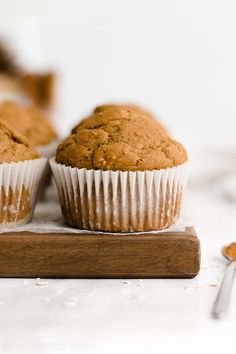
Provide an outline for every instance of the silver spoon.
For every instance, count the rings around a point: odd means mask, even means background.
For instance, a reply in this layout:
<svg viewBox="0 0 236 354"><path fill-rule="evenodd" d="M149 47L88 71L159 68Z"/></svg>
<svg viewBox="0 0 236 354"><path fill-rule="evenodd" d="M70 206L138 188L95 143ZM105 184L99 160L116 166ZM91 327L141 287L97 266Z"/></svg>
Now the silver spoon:
<svg viewBox="0 0 236 354"><path fill-rule="evenodd" d="M223 248L222 250L222 254L230 261L227 266L226 269L222 282L215 301L213 308L213 317L218 319L222 318L226 315L229 305L231 295L232 287L235 275L236 268L236 243L233 243L228 246ZM235 252L232 252L232 246L233 248L234 246Z"/></svg>

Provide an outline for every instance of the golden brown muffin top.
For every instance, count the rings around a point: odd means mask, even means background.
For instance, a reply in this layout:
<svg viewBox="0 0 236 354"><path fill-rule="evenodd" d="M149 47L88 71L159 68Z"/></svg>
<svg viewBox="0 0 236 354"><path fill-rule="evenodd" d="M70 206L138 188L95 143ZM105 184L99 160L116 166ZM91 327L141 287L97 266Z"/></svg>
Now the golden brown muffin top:
<svg viewBox="0 0 236 354"><path fill-rule="evenodd" d="M95 106L94 113L98 113L103 112L107 110L112 110L127 109L137 112L153 119L155 119L154 118L151 113L138 106L134 105L122 104L103 104L105 105L100 105L96 107Z"/></svg>
<svg viewBox="0 0 236 354"><path fill-rule="evenodd" d="M38 153L30 146L26 139L5 123L4 121L0 120L0 163L5 163L16 162L35 159L39 157Z"/></svg>
<svg viewBox="0 0 236 354"><path fill-rule="evenodd" d="M128 110L130 110L128 111L133 112L142 116L148 119L150 119L155 120L155 117L153 115L142 108L134 105L111 104L106 104L108 105L102 105L95 107L95 108L92 115L94 114L101 113L105 111L118 112L120 111L122 114L123 110ZM71 134L76 133L77 129L88 119L90 119L90 116L83 119L72 129ZM157 123L159 127L164 132L166 131L164 127L158 122L156 120L156 125Z"/></svg>
<svg viewBox="0 0 236 354"><path fill-rule="evenodd" d="M136 112L127 108L123 108L118 110L106 110L95 114L88 118L77 128L77 132L66 139L59 145L56 155L56 161L65 165L80 168L109 170L138 171L160 169L176 166L187 161L187 153L183 146L171 138L164 132L160 128L156 121L148 119Z"/></svg>
<svg viewBox="0 0 236 354"><path fill-rule="evenodd" d="M0 119L4 120L26 138L32 146L38 146L45 145L49 143L56 138L56 134L51 125L40 109L35 106L22 106L18 104L11 102L5 102L0 105Z"/></svg>

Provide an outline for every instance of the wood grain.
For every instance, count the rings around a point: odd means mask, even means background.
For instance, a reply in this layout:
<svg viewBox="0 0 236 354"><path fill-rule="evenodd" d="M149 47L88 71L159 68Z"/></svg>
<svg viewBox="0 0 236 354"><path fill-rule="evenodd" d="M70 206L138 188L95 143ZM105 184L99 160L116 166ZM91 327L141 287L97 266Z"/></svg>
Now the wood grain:
<svg viewBox="0 0 236 354"><path fill-rule="evenodd" d="M168 232L156 234L149 233L136 235L128 234L124 235L108 234L74 234L68 233L58 234L10 233L0 235L0 277L30 277L53 278L192 278L198 274L200 265L200 242L193 228L187 228L182 232Z"/></svg>

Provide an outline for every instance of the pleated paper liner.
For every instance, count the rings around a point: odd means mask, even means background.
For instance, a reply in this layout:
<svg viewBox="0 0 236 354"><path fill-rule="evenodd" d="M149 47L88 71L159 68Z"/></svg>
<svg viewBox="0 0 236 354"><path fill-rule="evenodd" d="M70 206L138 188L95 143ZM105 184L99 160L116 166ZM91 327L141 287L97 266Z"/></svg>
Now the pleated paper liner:
<svg viewBox="0 0 236 354"><path fill-rule="evenodd" d="M29 222L32 218L33 213L38 192L46 163L46 158L41 158L37 159L20 162L4 163L0 164L0 183L1 187L0 194L0 228L5 227L18 226Z"/></svg>
<svg viewBox="0 0 236 354"><path fill-rule="evenodd" d="M178 166L171 168L159 170L134 172L91 170L74 168L56 163L54 157L50 161L60 200L62 211L66 221L70 225L77 228L101 231L122 232L132 232L156 230L164 229L174 224L180 214L182 196L188 175L188 162Z"/></svg>

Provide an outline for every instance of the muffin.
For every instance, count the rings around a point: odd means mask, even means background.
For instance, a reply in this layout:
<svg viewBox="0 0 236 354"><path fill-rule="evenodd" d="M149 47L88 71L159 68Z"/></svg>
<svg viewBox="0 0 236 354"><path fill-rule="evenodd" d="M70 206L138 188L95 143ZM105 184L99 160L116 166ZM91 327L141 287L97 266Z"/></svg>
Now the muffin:
<svg viewBox="0 0 236 354"><path fill-rule="evenodd" d="M53 128L48 120L43 113L38 107L34 106L24 106L17 104L13 102L5 102L0 105L0 119L4 120L13 127L25 137L31 145L37 148L47 146L51 143L56 139L56 134Z"/></svg>
<svg viewBox="0 0 236 354"><path fill-rule="evenodd" d="M25 105L31 103L35 104L44 110L48 111L53 108L55 92L55 73L51 72L29 72L19 65L16 61L15 55L12 52L7 44L0 39L0 103L8 100Z"/></svg>
<svg viewBox="0 0 236 354"><path fill-rule="evenodd" d="M25 105L30 103L32 101L24 93L22 90L21 84L19 80L8 75L4 74L0 72L0 102L11 101L16 102L16 103Z"/></svg>
<svg viewBox="0 0 236 354"><path fill-rule="evenodd" d="M14 226L25 223L31 220L36 200L38 190L45 166L46 162L46 158L40 158L37 152L32 148L30 146L26 139L15 131L9 126L4 121L0 120L0 177L1 181L0 200L0 226Z"/></svg>
<svg viewBox="0 0 236 354"><path fill-rule="evenodd" d="M108 105L101 105L96 107L93 112L92 115L106 111L110 111L113 113L117 111L121 113L121 115L124 110L125 115L127 110L138 114L149 119L155 120L155 118L153 115L142 108L134 105L111 104L106 104ZM78 127L79 127L88 119L90 119L90 117L86 117L72 129L71 134L76 133ZM155 123L158 124L160 129L164 132L166 131L164 127L158 122Z"/></svg>
<svg viewBox="0 0 236 354"><path fill-rule="evenodd" d="M187 153L183 146L171 138L159 128L158 124L153 120L148 120L137 112L126 109L120 111L105 110L92 116L78 128L77 132L63 141L58 147L55 159L50 160L61 203L62 211L67 223L74 227L94 230L116 232L124 232L158 230L166 228L174 224L179 215L183 190L185 183L187 171Z"/></svg>
<svg viewBox="0 0 236 354"><path fill-rule="evenodd" d="M0 119L5 121L14 128L22 135L25 137L32 147L34 147L40 155L49 159L50 157L54 156L58 142L56 138L56 134L53 128L48 120L45 116L41 109L35 106L29 105L24 106L13 102L5 102L0 105ZM42 188L40 190L40 198L43 199L45 195L44 192L46 187L50 184L51 178L51 170L48 162L46 166L42 185L41 183Z"/></svg>
<svg viewBox="0 0 236 354"><path fill-rule="evenodd" d="M23 89L20 77L20 70L14 59L14 57L5 44L0 40L0 102L3 102L7 100L11 100L18 103L25 104L31 101L29 97L25 93Z"/></svg>

